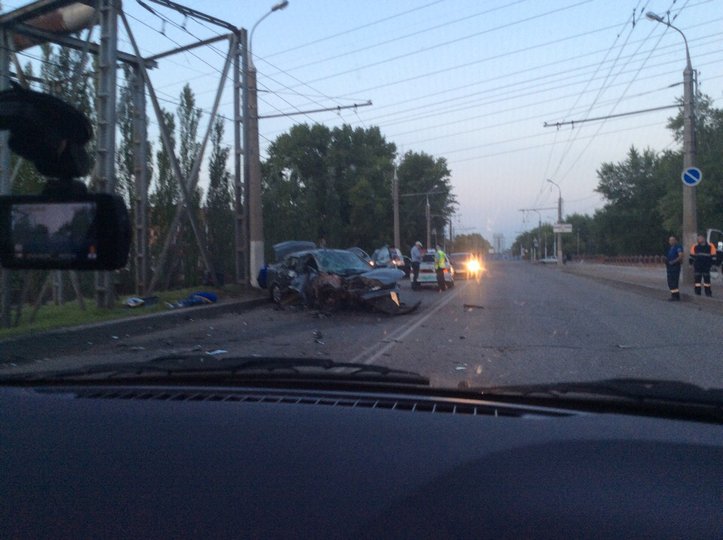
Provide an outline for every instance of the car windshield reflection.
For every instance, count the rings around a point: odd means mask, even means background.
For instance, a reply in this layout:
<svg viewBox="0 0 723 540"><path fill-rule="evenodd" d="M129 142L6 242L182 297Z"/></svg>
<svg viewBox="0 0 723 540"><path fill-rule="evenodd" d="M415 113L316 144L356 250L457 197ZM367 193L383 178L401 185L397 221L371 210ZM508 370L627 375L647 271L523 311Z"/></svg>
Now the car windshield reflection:
<svg viewBox="0 0 723 540"><path fill-rule="evenodd" d="M369 266L367 265L351 252L334 250L326 250L318 253L319 270L325 272L344 275L355 273L362 273L370 270Z"/></svg>

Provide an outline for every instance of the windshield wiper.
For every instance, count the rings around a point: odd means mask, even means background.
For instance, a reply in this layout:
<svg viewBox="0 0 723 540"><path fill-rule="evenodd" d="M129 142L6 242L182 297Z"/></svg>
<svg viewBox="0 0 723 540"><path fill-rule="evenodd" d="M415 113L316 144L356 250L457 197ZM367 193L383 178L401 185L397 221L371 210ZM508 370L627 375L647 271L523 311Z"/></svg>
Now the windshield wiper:
<svg viewBox="0 0 723 540"><path fill-rule="evenodd" d="M470 390L491 398L500 398L506 400L517 400L521 398L528 400L567 402L594 402L601 405L616 405L642 407L651 411L660 410L671 411L694 408L698 411L704 409L718 421L723 421L723 388L703 388L693 384L677 381L628 378L616 378L586 382L564 382L545 384L474 388Z"/></svg>
<svg viewBox="0 0 723 540"><path fill-rule="evenodd" d="M334 361L325 359L265 357L217 357L204 354L170 355L157 357L147 361L95 365L52 372L12 375L5 377L4 381L39 381L44 383L52 381L144 379L202 379L207 382L236 382L240 379L264 380L268 379L301 380L351 381L394 383L429 386L429 379L417 373L378 365Z"/></svg>

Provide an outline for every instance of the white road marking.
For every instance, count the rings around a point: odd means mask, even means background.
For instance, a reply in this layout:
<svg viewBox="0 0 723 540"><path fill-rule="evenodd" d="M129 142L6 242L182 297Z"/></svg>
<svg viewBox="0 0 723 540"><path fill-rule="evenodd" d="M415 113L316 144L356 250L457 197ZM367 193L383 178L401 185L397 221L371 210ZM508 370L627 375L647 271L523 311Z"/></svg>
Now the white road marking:
<svg viewBox="0 0 723 540"><path fill-rule="evenodd" d="M404 340L404 339L443 307L452 301L460 292L467 285L466 281L462 287L458 282L450 293L427 313L419 319L413 320L406 324L402 325L386 336L386 338L389 342L383 345L381 349L376 350L372 355L364 359L372 350L372 348L366 349L353 358L350 362L355 363L371 364L377 360L399 342Z"/></svg>

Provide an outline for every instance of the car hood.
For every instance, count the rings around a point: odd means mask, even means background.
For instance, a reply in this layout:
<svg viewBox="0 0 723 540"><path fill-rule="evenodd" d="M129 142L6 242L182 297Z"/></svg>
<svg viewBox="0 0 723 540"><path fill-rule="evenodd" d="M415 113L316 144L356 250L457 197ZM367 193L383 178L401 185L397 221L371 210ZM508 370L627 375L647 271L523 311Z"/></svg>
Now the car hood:
<svg viewBox="0 0 723 540"><path fill-rule="evenodd" d="M380 268L371 270L360 275L365 281L377 282L381 285L392 285L404 277L404 273L403 271L391 268Z"/></svg>

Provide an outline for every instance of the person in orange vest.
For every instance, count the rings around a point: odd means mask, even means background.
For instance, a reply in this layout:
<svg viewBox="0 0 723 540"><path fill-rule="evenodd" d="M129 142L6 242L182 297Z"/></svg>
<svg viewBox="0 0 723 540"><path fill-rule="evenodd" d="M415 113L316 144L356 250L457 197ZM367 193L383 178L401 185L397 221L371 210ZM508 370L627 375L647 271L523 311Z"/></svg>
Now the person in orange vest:
<svg viewBox="0 0 723 540"><path fill-rule="evenodd" d="M705 235L698 234L697 239L697 243L691 247L690 252L689 263L693 265L694 269L694 291L696 295L701 295L701 285L703 286L706 296L712 297L710 270L713 263L716 257L716 247L711 243L706 242Z"/></svg>

